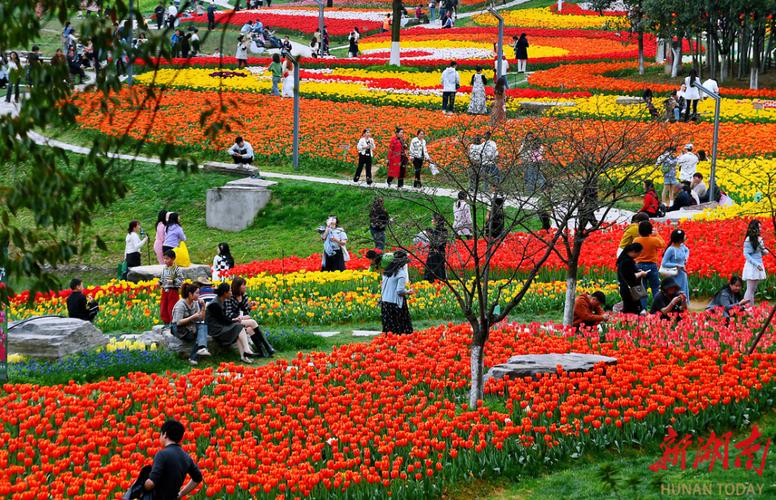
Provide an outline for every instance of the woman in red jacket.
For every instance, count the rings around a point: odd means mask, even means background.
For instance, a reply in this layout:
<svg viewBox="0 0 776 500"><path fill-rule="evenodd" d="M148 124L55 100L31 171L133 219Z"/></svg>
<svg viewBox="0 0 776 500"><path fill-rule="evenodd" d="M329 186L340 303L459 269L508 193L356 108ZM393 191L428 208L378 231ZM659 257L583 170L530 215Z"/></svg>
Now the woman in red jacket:
<svg viewBox="0 0 776 500"><path fill-rule="evenodd" d="M651 217L657 217L659 208L659 200L654 187L653 181L649 180L644 180L645 195L643 205L639 211L647 214Z"/></svg>
<svg viewBox="0 0 776 500"><path fill-rule="evenodd" d="M402 128L396 127L395 135L391 140L388 153L388 169L387 184L389 188L394 178L398 178L397 186L399 188L403 187L408 161L406 144L404 140L404 132Z"/></svg>

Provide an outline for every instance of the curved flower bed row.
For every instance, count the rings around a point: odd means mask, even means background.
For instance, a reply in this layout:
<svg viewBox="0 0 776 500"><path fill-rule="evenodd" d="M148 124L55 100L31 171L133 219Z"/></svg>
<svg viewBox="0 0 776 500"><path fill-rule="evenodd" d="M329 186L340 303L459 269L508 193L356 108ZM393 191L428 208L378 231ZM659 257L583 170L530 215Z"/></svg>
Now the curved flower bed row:
<svg viewBox="0 0 776 500"><path fill-rule="evenodd" d="M271 30L279 29L291 31L299 31L303 33L311 34L318 30L318 11L295 9L291 10L277 9L258 9L260 10L223 11L216 14L216 22L220 24L227 24L235 26L242 26L248 21L260 21ZM357 26L362 33L378 30L382 27L382 20L385 16L385 13L362 11L330 11L326 9L324 15L326 28L331 36L346 36ZM191 22L207 24L207 16L204 14L182 19L183 22Z"/></svg>
<svg viewBox="0 0 776 500"><path fill-rule="evenodd" d="M627 19L620 15L607 15L603 16L597 15L580 15L554 12L548 7L543 8L533 8L512 10L500 13L504 19L505 26L551 28L562 28L604 29L620 31L628 28L629 24ZM493 26L499 23L490 13L476 15L473 19L475 23L482 26Z"/></svg>
<svg viewBox="0 0 776 500"><path fill-rule="evenodd" d="M568 373L487 383L488 400L476 409L457 402L466 395L469 375L468 344L471 337L467 326L433 328L410 336L384 335L367 344L348 345L328 354L312 354L258 368L225 364L217 369L194 370L188 374L147 375L140 373L94 383L44 387L6 384L0 402L0 419L4 445L0 450L0 495L7 498L113 496L122 493L158 449L158 428L170 416L184 423L187 430L182 444L203 470L206 496L238 498L288 496L417 497L439 492L441 483L469 477L472 470L551 462L576 450L610 447L615 442L661 438L669 424L681 433L700 427L739 424L757 414L774 394L776 354L739 355L729 343L710 350L690 347L717 335L689 320L683 328L671 329L667 322L643 322L640 344L632 341L634 326L626 325L606 333L617 341L551 336L535 325L492 332L484 359L487 366L506 361L513 353L584 352L618 357L618 364L585 373ZM744 318L733 321L733 330L718 315L713 325L726 331L724 342L744 341L753 332L754 323ZM646 339L662 336L665 331L679 331L695 340L690 345L650 344Z"/></svg>
<svg viewBox="0 0 776 500"><path fill-rule="evenodd" d="M633 70L637 68L636 63L632 62L599 62L558 66L554 68L537 71L527 77L529 84L547 88L578 89L593 90L607 92L621 92L641 94L645 88L649 87L656 93L667 93L678 88L680 84L659 84L639 82L607 75L609 73L626 70ZM754 98L776 98L776 89L763 89L755 90L725 87L723 83L720 89L721 96L738 96Z"/></svg>

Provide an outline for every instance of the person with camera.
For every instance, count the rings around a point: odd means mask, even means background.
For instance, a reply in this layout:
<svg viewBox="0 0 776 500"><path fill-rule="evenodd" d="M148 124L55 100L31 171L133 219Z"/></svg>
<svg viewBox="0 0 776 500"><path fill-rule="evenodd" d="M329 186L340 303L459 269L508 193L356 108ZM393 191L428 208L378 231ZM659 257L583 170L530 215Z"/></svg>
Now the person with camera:
<svg viewBox="0 0 776 500"><path fill-rule="evenodd" d="M672 314L681 314L687 310L687 302L688 298L686 294L681 291L681 287L674 278L668 277L663 280L661 284L660 291L654 298L650 313L653 314L660 314L662 319L670 319Z"/></svg>
<svg viewBox="0 0 776 500"><path fill-rule="evenodd" d="M324 245L324 250L322 258L322 271L345 271L345 264L349 259L346 247L347 239L347 235L343 229L339 227L339 219L335 216L330 216L327 220L325 228L319 228Z"/></svg>
<svg viewBox="0 0 776 500"><path fill-rule="evenodd" d="M99 304L90 296L86 296L83 292L84 289L82 280L78 278L73 278L70 283L70 288L71 292L66 301L68 313L68 317L80 319L86 321L92 322L99 311Z"/></svg>
<svg viewBox="0 0 776 500"><path fill-rule="evenodd" d="M148 237L141 227L139 221L133 220L129 224L128 233L125 238L125 259L127 264L127 268L136 267L141 265L141 256L140 249L148 242Z"/></svg>

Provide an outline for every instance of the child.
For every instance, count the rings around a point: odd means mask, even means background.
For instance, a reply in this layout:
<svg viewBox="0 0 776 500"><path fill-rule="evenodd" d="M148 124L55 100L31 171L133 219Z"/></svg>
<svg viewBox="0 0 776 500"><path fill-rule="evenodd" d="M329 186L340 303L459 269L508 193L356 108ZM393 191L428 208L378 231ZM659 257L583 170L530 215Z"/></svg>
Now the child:
<svg viewBox="0 0 776 500"><path fill-rule="evenodd" d="M223 242L218 244L218 252L213 261L212 270L212 281L219 281L221 278L221 273L234 267L234 260L231 254L229 246L227 243Z"/></svg>
<svg viewBox="0 0 776 500"><path fill-rule="evenodd" d="M160 286L162 290L160 305L160 314L162 321L165 325L169 325L172 321L172 310L179 299L179 289L183 283L184 279L182 271L175 263L176 256L174 250L167 250L163 257L165 265L160 276Z"/></svg>

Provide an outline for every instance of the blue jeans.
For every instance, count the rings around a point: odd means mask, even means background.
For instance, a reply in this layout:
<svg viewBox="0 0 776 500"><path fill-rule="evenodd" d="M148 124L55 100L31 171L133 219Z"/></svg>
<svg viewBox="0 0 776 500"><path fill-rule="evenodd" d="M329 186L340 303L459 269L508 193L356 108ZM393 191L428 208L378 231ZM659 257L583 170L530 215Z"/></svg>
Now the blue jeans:
<svg viewBox="0 0 776 500"><path fill-rule="evenodd" d="M278 76L273 76L272 79L272 89L271 94L274 96L280 96L280 91L278 85L280 81L281 78Z"/></svg>
<svg viewBox="0 0 776 500"><path fill-rule="evenodd" d="M196 335L189 329L178 329L177 324L173 323L171 327L171 331L173 335L182 340L188 342L195 342L190 355L188 359L198 360L197 351L202 348L207 348L208 342L208 332L207 325L202 322L196 322Z"/></svg>
<svg viewBox="0 0 776 500"><path fill-rule="evenodd" d="M370 227L370 231L375 244L375 248L382 250L384 249L386 240L385 230L377 229L373 227Z"/></svg>
<svg viewBox="0 0 776 500"><path fill-rule="evenodd" d="M674 120L676 121L679 121L681 116L681 110L678 106L673 109Z"/></svg>
<svg viewBox="0 0 776 500"><path fill-rule="evenodd" d="M651 290L653 299L659 291L660 285L660 280L657 263L638 263L637 266L641 271L648 271L648 275L641 280L646 289L647 285ZM647 297L641 299L642 309L647 310Z"/></svg>
<svg viewBox="0 0 776 500"><path fill-rule="evenodd" d="M430 13L429 18L430 22L433 22L435 19L436 21L436 8L434 7L430 7Z"/></svg>

